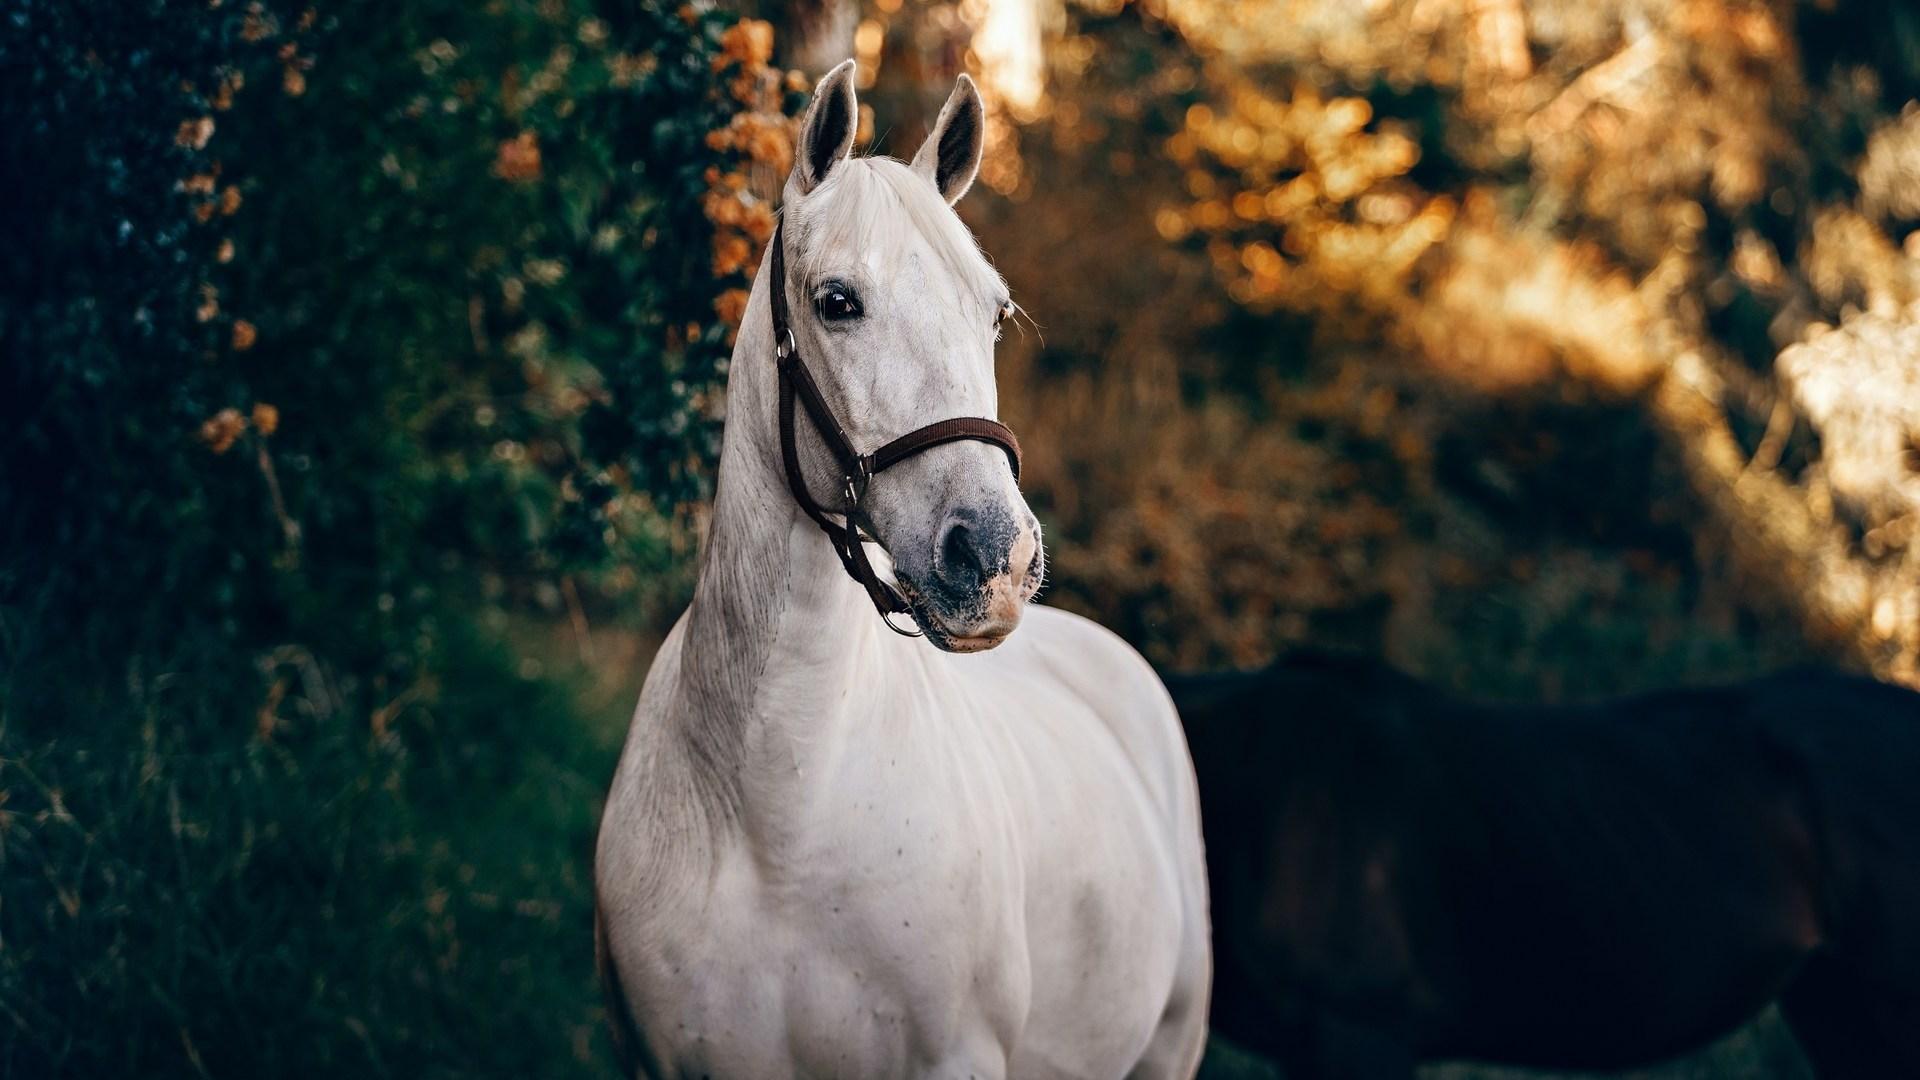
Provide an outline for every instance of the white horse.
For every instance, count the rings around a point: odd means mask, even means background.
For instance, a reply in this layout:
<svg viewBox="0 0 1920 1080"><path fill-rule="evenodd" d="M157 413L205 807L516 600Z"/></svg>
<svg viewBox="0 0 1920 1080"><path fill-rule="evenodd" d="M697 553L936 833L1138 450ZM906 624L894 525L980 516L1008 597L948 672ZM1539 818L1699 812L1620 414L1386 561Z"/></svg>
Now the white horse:
<svg viewBox="0 0 1920 1080"><path fill-rule="evenodd" d="M629 1067L651 1077L1191 1077L1203 1050L1210 984L1206 883L1192 765L1168 694L1145 662L1116 636L1077 616L1027 605L1041 578L1039 532L996 434L972 431L908 457L883 475L851 477L817 424L843 420L846 440L868 449L944 417L993 415L993 347L1008 295L951 208L979 167L983 114L977 90L963 75L914 163L850 157L857 116L851 61L822 79L803 125L775 251L759 272L731 365L728 419L711 531L693 601L663 645L648 676L604 813L596 862L597 938L615 1029ZM871 595L843 573L832 536L846 503L894 578ZM780 369L798 354L817 379L822 408L782 452ZM901 595L926 641L897 637L870 608ZM803 511L801 498L817 499L829 537Z"/></svg>

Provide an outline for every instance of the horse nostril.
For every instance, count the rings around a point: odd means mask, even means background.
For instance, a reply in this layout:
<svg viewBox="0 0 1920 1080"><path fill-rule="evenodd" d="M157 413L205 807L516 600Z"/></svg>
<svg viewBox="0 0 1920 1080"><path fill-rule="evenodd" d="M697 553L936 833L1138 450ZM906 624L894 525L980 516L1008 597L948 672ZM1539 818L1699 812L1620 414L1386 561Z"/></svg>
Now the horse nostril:
<svg viewBox="0 0 1920 1080"><path fill-rule="evenodd" d="M973 531L961 520L950 520L941 538L939 546L940 570L943 576L965 575L980 576L983 570Z"/></svg>

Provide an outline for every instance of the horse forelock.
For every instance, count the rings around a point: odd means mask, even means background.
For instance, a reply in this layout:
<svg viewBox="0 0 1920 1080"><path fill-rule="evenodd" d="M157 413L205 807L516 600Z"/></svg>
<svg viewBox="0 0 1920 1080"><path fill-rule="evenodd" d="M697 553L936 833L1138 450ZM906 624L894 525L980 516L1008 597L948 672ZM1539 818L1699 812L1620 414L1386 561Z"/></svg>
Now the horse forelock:
<svg viewBox="0 0 1920 1080"><path fill-rule="evenodd" d="M906 236L920 235L964 291L983 303L994 304L1006 295L1007 285L985 256L970 231L930 182L905 164L887 157L849 158L833 170L822 185L793 204L791 224L801 243L800 263L808 280L825 270L830 252L855 252L877 261L876 269L885 274L908 248Z"/></svg>

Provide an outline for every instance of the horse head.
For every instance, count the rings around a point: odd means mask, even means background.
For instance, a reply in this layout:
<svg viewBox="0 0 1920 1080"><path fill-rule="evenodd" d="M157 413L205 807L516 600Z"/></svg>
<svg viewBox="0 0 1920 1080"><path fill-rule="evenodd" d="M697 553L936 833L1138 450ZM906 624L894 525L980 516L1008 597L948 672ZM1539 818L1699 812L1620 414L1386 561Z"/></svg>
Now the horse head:
<svg viewBox="0 0 1920 1080"><path fill-rule="evenodd" d="M951 652L991 649L1014 630L1043 576L1044 560L1038 523L1018 489L1012 435L979 434L997 411L993 350L1002 322L1015 311L1004 281L987 262L952 207L971 185L981 162L984 113L973 81L962 75L913 163L851 156L858 120L852 60L821 80L802 126L785 197L774 289L784 288L782 358L805 356L803 375L819 398L814 425L796 424L787 471L804 506L812 498L826 514L842 513L890 559L894 593L930 642ZM851 456L950 425L973 425L974 433L927 441L894 460L847 464ZM847 566L860 579L868 556L860 548ZM836 449L821 432L835 426L843 436Z"/></svg>

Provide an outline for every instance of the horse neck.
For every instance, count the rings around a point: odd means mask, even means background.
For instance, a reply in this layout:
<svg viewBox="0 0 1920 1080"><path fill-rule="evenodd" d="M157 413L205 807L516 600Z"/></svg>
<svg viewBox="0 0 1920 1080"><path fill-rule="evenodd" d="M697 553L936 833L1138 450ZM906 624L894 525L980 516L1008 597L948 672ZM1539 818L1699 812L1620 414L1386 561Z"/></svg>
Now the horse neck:
<svg viewBox="0 0 1920 1080"><path fill-rule="evenodd" d="M849 733L846 703L876 689L886 673L889 639L864 591L845 573L825 536L799 508L787 486L777 436L777 381L774 371L764 272L756 284L734 352L729 383L728 415L710 532L681 645L679 699L672 710L708 789L737 812L751 798L787 806L791 785L807 785L810 763L836 754Z"/></svg>

